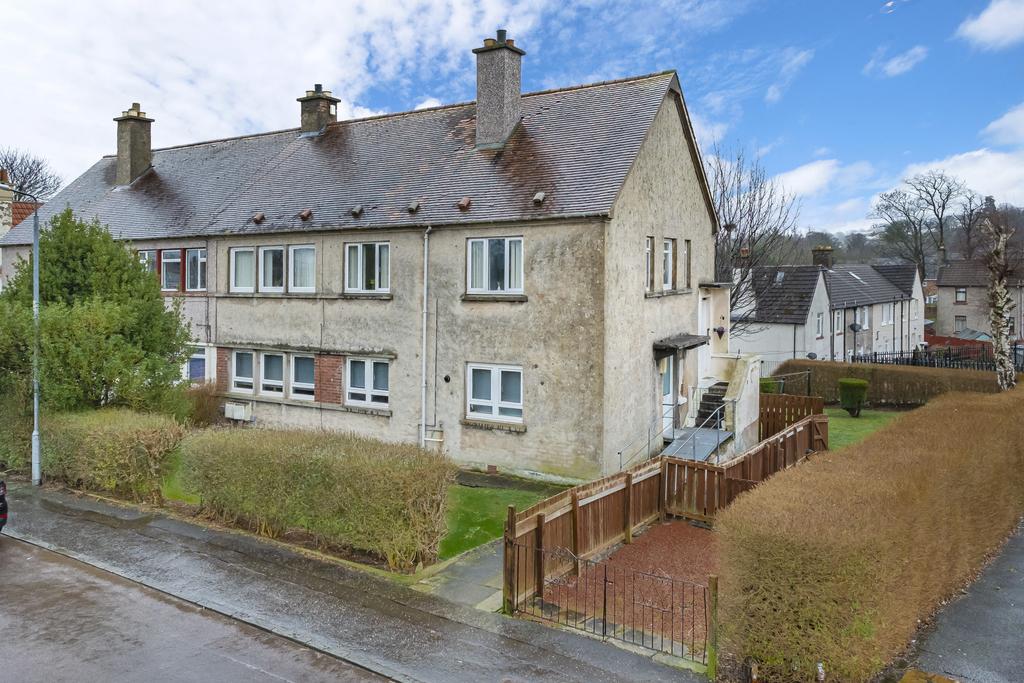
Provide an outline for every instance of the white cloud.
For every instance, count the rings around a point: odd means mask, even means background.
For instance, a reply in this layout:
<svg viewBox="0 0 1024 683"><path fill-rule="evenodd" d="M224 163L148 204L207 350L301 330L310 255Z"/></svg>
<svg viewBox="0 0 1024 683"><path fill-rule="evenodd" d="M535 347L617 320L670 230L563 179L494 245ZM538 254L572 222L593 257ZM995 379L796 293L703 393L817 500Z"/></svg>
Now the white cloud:
<svg viewBox="0 0 1024 683"><path fill-rule="evenodd" d="M415 105L414 109L419 110L437 107L442 105L442 101L435 97L427 97Z"/></svg>
<svg viewBox="0 0 1024 683"><path fill-rule="evenodd" d="M992 0L988 7L978 15L969 17L961 23L955 35L966 40L978 48L989 50L996 50L1011 46L1024 40L1024 0Z"/></svg>
<svg viewBox="0 0 1024 683"><path fill-rule="evenodd" d="M767 103L774 104L780 100L785 90L805 66L810 62L814 55L814 51L809 49L801 50L790 48L784 52L778 80L770 85L766 91L764 98Z"/></svg>
<svg viewBox="0 0 1024 683"><path fill-rule="evenodd" d="M340 98L339 119L368 114L369 96L385 86L393 101L413 103L424 83L441 81L450 102L473 94L473 48L500 25L527 47L546 0L418 0L279 3L187 0L140 5L111 0L82 3L35 0L29 3L4 3L0 42L8 56L4 68L5 93L0 113L3 142L46 157L68 181L115 147L115 128L111 119L137 100L154 119L153 140L155 147L298 126L299 105L294 100L318 81ZM45 27L45 41L30 27Z"/></svg>
<svg viewBox="0 0 1024 683"><path fill-rule="evenodd" d="M823 146L818 148L813 152L813 156L818 157L822 157L830 155L832 151L829 147Z"/></svg>
<svg viewBox="0 0 1024 683"><path fill-rule="evenodd" d="M995 144L1014 145L1024 145L1024 103L1021 103L999 118L989 124L983 129L982 134Z"/></svg>
<svg viewBox="0 0 1024 683"><path fill-rule="evenodd" d="M776 180L789 192L801 197L816 195L827 189L840 171L840 162L835 159L824 159L810 162L776 176Z"/></svg>
<svg viewBox="0 0 1024 683"><path fill-rule="evenodd" d="M965 181L968 187L984 195L992 195L1000 202L1007 202L1020 205L1024 203L1024 149L1011 152L1002 152L983 148L936 160L913 164L904 169L903 177L908 177L930 170L938 170L957 177Z"/></svg>
<svg viewBox="0 0 1024 683"><path fill-rule="evenodd" d="M713 121L691 111L690 114L690 119L694 129L695 136L702 151L707 152L717 143L721 141L729 127L729 124L719 121Z"/></svg>
<svg viewBox="0 0 1024 683"><path fill-rule="evenodd" d="M886 59L887 49L884 47L878 48L863 69L863 73L867 75L881 75L887 77L894 77L908 72L927 57L929 51L925 46L917 45L904 52Z"/></svg>

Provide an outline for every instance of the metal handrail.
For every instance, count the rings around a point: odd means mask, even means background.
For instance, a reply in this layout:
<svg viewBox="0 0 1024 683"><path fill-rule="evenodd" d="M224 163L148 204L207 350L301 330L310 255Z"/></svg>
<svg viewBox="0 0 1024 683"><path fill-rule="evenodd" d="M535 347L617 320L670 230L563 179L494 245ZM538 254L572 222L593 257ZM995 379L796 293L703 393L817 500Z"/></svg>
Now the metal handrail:
<svg viewBox="0 0 1024 683"><path fill-rule="evenodd" d="M630 464L639 454L644 452L639 450L623 462L623 454L641 439L645 435L639 435L618 451L620 472L626 466ZM646 435L648 459L650 459L650 453L652 440L660 437L669 429L674 429L674 425L669 427L663 427L656 433L651 433L652 426L648 426ZM665 412L660 416L660 420L663 422L665 418L670 416L677 406L673 406L669 410ZM651 421L651 425L656 424L659 418Z"/></svg>
<svg viewBox="0 0 1024 683"><path fill-rule="evenodd" d="M726 406L725 402L710 413L700 425L695 427L693 432L688 439L682 442L678 450L682 450L686 443L691 443L692 460L696 461L696 438L698 434L697 430L702 429L722 410L721 420L724 425L725 417L724 410ZM716 464L718 463L720 457L721 437L722 430L716 427L716 446L715 450Z"/></svg>

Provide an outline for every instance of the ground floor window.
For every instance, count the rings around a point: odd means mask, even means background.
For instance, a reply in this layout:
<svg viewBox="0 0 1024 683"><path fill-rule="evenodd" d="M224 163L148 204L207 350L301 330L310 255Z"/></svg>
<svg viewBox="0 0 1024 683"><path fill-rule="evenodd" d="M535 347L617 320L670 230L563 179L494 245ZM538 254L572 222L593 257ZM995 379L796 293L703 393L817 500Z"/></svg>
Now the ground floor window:
<svg viewBox="0 0 1024 683"><path fill-rule="evenodd" d="M954 332L958 333L964 331L967 326L967 316L954 316Z"/></svg>
<svg viewBox="0 0 1024 683"><path fill-rule="evenodd" d="M292 356L291 394L292 398L306 400L310 400L314 398L315 394L315 359L311 356Z"/></svg>
<svg viewBox="0 0 1024 683"><path fill-rule="evenodd" d="M185 379L194 384L201 383L207 380L207 374L206 370L207 364L206 349L203 347L193 347L189 357L185 363L184 374Z"/></svg>
<svg viewBox="0 0 1024 683"><path fill-rule="evenodd" d="M523 422L522 369L516 366L476 364L468 364L467 369L467 415L471 417L510 422Z"/></svg>
<svg viewBox="0 0 1024 683"><path fill-rule="evenodd" d="M252 392L254 385L254 353L250 351L234 351L233 355L232 372L232 388L237 391Z"/></svg>
<svg viewBox="0 0 1024 683"><path fill-rule="evenodd" d="M260 393L264 394L280 396L284 396L284 372L285 358L283 354L275 353L263 353L261 356L261 385Z"/></svg>
<svg viewBox="0 0 1024 683"><path fill-rule="evenodd" d="M361 358L349 358L347 362L346 383L347 387L346 391L347 403L383 408L389 406L389 361L385 359Z"/></svg>

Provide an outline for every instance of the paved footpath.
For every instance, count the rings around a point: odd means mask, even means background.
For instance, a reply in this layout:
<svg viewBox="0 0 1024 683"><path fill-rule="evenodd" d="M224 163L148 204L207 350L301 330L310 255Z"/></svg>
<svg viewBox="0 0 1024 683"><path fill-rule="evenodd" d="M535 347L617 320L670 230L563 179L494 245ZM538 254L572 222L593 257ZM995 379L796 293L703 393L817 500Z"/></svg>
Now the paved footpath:
<svg viewBox="0 0 1024 683"><path fill-rule="evenodd" d="M917 668L924 671L944 675L965 683L1021 683L1024 679L1024 524L1008 542L1000 554L973 585L967 588L966 593L947 605L938 616L933 630L920 643Z"/></svg>
<svg viewBox="0 0 1024 683"><path fill-rule="evenodd" d="M311 558L245 534L213 530L159 515L110 505L94 500L17 485L10 487L11 517L4 533L79 560L176 597L296 641L399 681L490 681L515 683L530 681L670 681L695 683L706 680L697 674L668 667L650 659L583 636L465 607L357 570Z"/></svg>

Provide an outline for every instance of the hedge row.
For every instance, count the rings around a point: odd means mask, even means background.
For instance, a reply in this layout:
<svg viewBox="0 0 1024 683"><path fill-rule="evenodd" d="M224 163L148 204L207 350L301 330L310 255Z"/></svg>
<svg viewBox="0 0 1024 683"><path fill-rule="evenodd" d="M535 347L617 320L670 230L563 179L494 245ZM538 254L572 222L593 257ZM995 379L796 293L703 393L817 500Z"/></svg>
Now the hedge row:
<svg viewBox="0 0 1024 683"><path fill-rule="evenodd" d="M758 660L765 681L813 681L816 662L823 661L829 680L867 681L905 646L921 620L966 581L1015 528L1024 509L1024 421L1014 418L1024 410L1024 393L1013 391L995 395L950 393L904 416L861 442L835 454L825 454L780 473L739 498L716 519L721 568L723 641L729 653Z"/></svg>
<svg viewBox="0 0 1024 683"><path fill-rule="evenodd" d="M134 501L161 502L160 483L166 469L169 456L183 436L183 430L171 417L133 412L125 409L104 409L104 410L48 416L43 422L42 437L42 469L48 479L56 479L72 487L107 493Z"/></svg>
<svg viewBox="0 0 1024 683"><path fill-rule="evenodd" d="M870 384L867 399L870 405L912 406L923 405L936 396L952 391L964 391L986 393L998 392L995 373L985 371L875 364L845 363L826 361L788 360L773 373L777 375L807 371L811 373L810 395L822 396L828 404L839 401L838 380L845 377L867 380Z"/></svg>
<svg viewBox="0 0 1024 683"><path fill-rule="evenodd" d="M446 457L411 445L387 443L350 434L268 429L211 429L191 435L182 443L186 484L200 495L204 506L231 523L243 523L263 534L275 536L293 527L311 532L320 542L349 547L374 554L385 560L391 568L406 570L436 560L439 544L446 531L447 487L454 481L455 467Z"/></svg>

